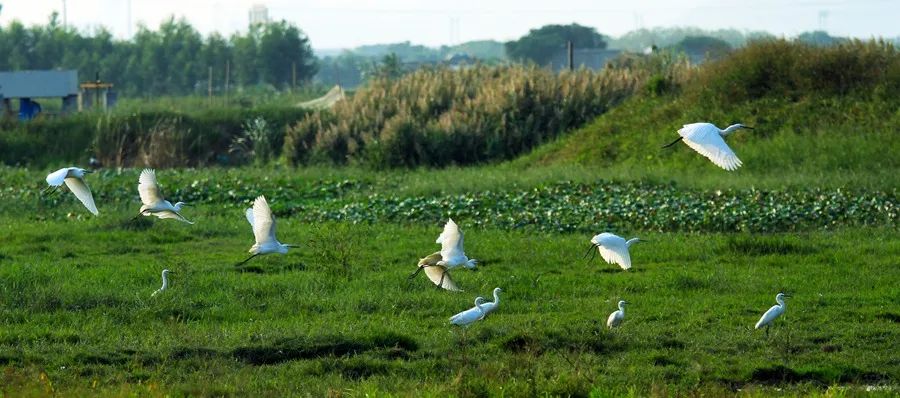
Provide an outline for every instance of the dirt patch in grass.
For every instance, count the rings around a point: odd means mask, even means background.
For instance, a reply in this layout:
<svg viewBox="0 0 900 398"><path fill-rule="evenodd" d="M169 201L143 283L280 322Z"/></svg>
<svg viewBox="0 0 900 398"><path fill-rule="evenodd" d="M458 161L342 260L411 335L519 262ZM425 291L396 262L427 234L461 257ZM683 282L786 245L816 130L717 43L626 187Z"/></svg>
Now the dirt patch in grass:
<svg viewBox="0 0 900 398"><path fill-rule="evenodd" d="M370 337L356 338L341 336L329 336L313 338L302 338L277 341L270 345L239 347L232 351L232 356L237 359L253 365L263 365L274 364L301 359L310 359L324 357L357 355L365 352L386 349L402 350L409 352L418 350L418 344L412 338L397 334L387 333Z"/></svg>

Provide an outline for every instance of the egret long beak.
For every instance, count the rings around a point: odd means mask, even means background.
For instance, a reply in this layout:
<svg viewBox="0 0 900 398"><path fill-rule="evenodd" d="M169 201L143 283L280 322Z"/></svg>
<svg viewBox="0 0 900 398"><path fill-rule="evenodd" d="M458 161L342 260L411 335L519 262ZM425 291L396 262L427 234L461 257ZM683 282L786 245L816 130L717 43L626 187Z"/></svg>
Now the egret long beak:
<svg viewBox="0 0 900 398"><path fill-rule="evenodd" d="M742 128L749 129L753 130L755 128L748 126L742 126Z"/></svg>
<svg viewBox="0 0 900 398"><path fill-rule="evenodd" d="M92 170L84 170L84 173L93 173L96 171Z"/></svg>

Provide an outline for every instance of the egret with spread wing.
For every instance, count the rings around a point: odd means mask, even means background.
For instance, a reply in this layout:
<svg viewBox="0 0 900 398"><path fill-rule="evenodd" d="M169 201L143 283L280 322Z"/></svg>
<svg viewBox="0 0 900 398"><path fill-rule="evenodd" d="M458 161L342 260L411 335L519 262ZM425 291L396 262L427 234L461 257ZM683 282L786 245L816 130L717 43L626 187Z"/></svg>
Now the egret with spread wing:
<svg viewBox="0 0 900 398"><path fill-rule="evenodd" d="M286 254L289 248L299 246L287 244L283 244L276 239L276 225L275 218L264 196L260 196L255 199L253 207L246 210L245 215L247 220L252 227L255 239L255 244L248 250L252 255L242 262L236 265L239 266L259 255L274 253Z"/></svg>
<svg viewBox="0 0 900 398"><path fill-rule="evenodd" d="M629 250L630 246L637 242L646 241L639 238L633 238L627 241L623 238L611 233L605 232L594 236L591 240L591 246L585 256L593 251L593 248L596 247L601 256L607 263L611 264L615 263L619 265L622 269L627 271L632 267ZM596 255L596 251L591 255L591 260Z"/></svg>
<svg viewBox="0 0 900 398"><path fill-rule="evenodd" d="M702 155L710 159L713 163L722 168L729 171L733 171L742 165L742 163L728 145L724 142L724 137L741 128L750 129L754 128L740 124L734 124L729 126L723 130L710 123L695 123L685 125L677 131L680 137L662 148L669 147L682 140L690 147Z"/></svg>
<svg viewBox="0 0 900 398"><path fill-rule="evenodd" d="M60 169L50 174L46 177L46 181L49 185L48 189L53 189L58 187L65 183L70 190L81 202L89 211L95 215L99 214L90 190L84 181L84 174L93 172L91 171L75 167L69 167Z"/></svg>
<svg viewBox="0 0 900 398"><path fill-rule="evenodd" d="M161 195L154 169L145 169L140 173L138 189L142 204L138 216L134 217L155 215L157 217L163 219L175 219L190 224L194 224L179 213L182 208L185 204L184 202L178 202L173 205Z"/></svg>
<svg viewBox="0 0 900 398"><path fill-rule="evenodd" d="M433 283L440 288L453 291L461 291L450 277L449 271L455 268L462 267L473 269L477 266L477 260L468 258L465 254L463 246L463 235L458 226L452 219L449 219L442 232L436 240L436 243L441 244L442 248L440 252L436 252L420 260L417 269L409 278L414 278L420 271L425 270L426 274Z"/></svg>

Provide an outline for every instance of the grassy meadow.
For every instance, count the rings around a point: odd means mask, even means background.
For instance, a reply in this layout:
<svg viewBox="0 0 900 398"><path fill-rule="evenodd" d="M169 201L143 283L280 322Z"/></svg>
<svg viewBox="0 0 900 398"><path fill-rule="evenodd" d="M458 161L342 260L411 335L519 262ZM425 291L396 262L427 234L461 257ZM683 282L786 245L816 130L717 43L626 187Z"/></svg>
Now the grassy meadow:
<svg viewBox="0 0 900 398"><path fill-rule="evenodd" d="M60 219L37 222L3 216L0 303L3 312L0 357L6 363L2 381L4 395L204 395L278 396L299 393L315 395L411 394L442 395L661 395L687 393L769 395L777 387L799 394L897 384L898 296L900 237L896 228L853 228L796 234L639 233L652 242L632 247L634 271L580 258L591 235L472 228L462 219L468 254L482 261L479 272L455 272L454 277L466 293L438 292L423 276L407 282L417 259L437 249L433 241L442 225L302 223L286 218L279 223L280 240L304 246L288 255L259 258L238 270L233 265L244 258L253 238L240 211L202 207L184 212L198 224L151 221L125 223L130 213L116 210L88 220ZM496 286L504 288L500 309L465 332L448 326L447 317L470 306L474 295L486 295ZM795 295L769 337L750 328L782 289ZM619 299L629 300L624 325L615 331L604 328L604 321ZM171 289L152 299L162 267L173 271Z"/></svg>
<svg viewBox="0 0 900 398"><path fill-rule="evenodd" d="M674 58L647 58L597 74L583 70L558 77L536 68L483 67L456 75L448 70L427 70L392 81L375 81L331 111L307 111L271 101L244 108L212 108L185 113L162 102L147 107L124 101L126 112L0 126L0 397L63 396L595 396L896 396L900 391L900 229L898 144L895 131L900 119L900 56L890 44L858 41L822 49L777 39L749 45L718 62L697 68ZM465 293L440 292L422 275L408 281L418 259L439 250L434 241L450 216L464 229L466 254L480 261L478 271L454 270L453 277ZM732 173L721 170L682 144L662 150L682 124L703 120L723 125L741 122L757 127L726 139L745 165ZM266 195L278 220L278 239L301 247L285 255L262 256L238 268L254 239L243 212L257 195ZM130 222L140 205L136 187L141 167L154 166L166 199L189 203L181 212L196 225L145 217ZM68 190L42 195L45 176L59 167L84 164L93 155L106 165L86 177L101 214L93 217ZM649 240L631 247L632 271L583 257L591 236L604 231ZM502 286L500 309L466 329L451 327L447 319ZM781 290L794 295L768 335L751 328ZM630 301L622 327L609 331L604 322L621 298ZM260 115L270 123L266 134L247 134L245 121ZM154 297L164 267L172 271L169 289Z"/></svg>

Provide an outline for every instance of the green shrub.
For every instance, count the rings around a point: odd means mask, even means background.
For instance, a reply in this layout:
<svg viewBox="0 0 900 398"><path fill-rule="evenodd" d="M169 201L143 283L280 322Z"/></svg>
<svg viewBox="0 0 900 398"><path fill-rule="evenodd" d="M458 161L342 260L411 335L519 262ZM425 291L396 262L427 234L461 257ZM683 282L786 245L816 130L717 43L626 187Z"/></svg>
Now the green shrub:
<svg viewBox="0 0 900 398"><path fill-rule="evenodd" d="M278 150L284 146L285 127L294 124L309 112L295 107L268 107L249 109L225 107L189 113L161 110L131 113L86 113L54 118L40 119L23 123L4 123L0 129L0 155L4 164L13 165L83 164L92 156L106 166L169 167L240 163L243 159L233 159L228 156L231 143L245 131L244 121L258 117L267 121L270 152L267 157L279 157Z"/></svg>
<svg viewBox="0 0 900 398"><path fill-rule="evenodd" d="M702 98L713 106L728 106L765 97L799 99L806 96L865 94L876 90L879 86L890 91L887 95L896 97L900 83L900 55L891 44L881 41L852 41L833 46L819 47L799 42L780 39L755 42L735 52L730 56L702 68L691 85L691 93Z"/></svg>

